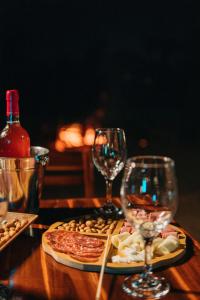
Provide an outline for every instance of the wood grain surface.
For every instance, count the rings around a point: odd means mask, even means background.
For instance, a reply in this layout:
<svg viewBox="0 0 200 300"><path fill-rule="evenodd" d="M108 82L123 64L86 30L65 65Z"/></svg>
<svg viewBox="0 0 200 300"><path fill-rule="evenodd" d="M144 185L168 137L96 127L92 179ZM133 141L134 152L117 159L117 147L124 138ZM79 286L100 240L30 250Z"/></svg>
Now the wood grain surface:
<svg viewBox="0 0 200 300"><path fill-rule="evenodd" d="M51 200L51 210L52 214L49 214L50 208L42 205L41 216L39 215L36 226L31 226L31 229L18 236L10 245L0 253L0 281L7 286L10 290L11 299L30 300L34 299L39 300L47 299L54 300L91 300L95 298L99 277L99 273L83 271L63 265L57 262L49 255L44 252L42 248L41 241L42 234L46 230L47 224L41 222L41 220L47 220L52 223L54 207L54 203L57 208L55 210L56 217L60 212L60 218L63 218L63 210L59 208L59 198L54 202ZM199 277L200 263L200 245L186 231L187 241L187 245L185 255L178 261L167 266L161 267L155 270L155 273L166 277L171 286L171 292L163 299L170 300L200 300L200 281ZM131 299L121 290L121 285L126 275L104 274L100 298L102 300ZM101 199L73 199L73 203L71 198L69 204L67 200L60 200L61 206L68 205L67 210L63 207L65 214L76 214L76 204L77 204L79 214L82 207L84 214L84 204L80 206L81 202L89 206L97 200L101 203ZM73 204L73 209L68 209Z"/></svg>

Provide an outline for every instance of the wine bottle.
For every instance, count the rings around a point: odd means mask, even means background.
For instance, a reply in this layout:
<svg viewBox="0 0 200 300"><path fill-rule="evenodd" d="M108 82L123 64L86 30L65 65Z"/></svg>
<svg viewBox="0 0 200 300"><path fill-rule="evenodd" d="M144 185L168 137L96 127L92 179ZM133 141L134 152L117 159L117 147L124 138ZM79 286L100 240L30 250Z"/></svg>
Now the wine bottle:
<svg viewBox="0 0 200 300"><path fill-rule="evenodd" d="M17 90L6 90L6 112L7 122L5 127L0 133L0 157L8 157L21 158L30 156L30 138L28 132L22 127L20 123L19 110L19 94Z"/></svg>

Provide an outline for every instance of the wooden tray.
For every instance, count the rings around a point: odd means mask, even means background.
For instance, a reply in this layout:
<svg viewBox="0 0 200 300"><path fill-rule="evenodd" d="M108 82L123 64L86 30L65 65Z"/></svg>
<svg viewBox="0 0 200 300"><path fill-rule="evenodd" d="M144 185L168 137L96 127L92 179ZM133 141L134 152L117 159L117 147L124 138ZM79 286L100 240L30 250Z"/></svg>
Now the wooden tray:
<svg viewBox="0 0 200 300"><path fill-rule="evenodd" d="M66 254L55 251L50 247L48 243L44 233L42 237L42 245L43 249L46 253L50 255L58 262L70 267L76 268L81 270L90 271L100 271L102 262L103 253L97 262L89 263L79 261L74 259ZM105 272L115 274L124 274L133 273L143 270L144 262L122 263L112 263L111 258L114 251L114 247L110 240L109 244L107 258L107 263L105 267ZM167 255L164 255L160 257L156 257L152 259L152 264L154 268L171 264L178 260L184 255L186 246L186 237L182 230L174 226L178 232L179 240L179 248L175 251ZM92 233L88 234L84 233L84 234L100 238L106 243L107 237L106 235ZM119 233L124 220L119 220L118 224L112 234L113 235ZM64 222L57 222L52 224L47 231L52 231Z"/></svg>
<svg viewBox="0 0 200 300"><path fill-rule="evenodd" d="M37 219L38 215L34 214L25 213L13 212L8 212L6 217L6 221L10 222L11 221L16 218L20 220L24 219L24 220L28 221L17 231L16 231L14 235L10 237L8 241L7 241L1 246L0 247L0 251L1 251L6 247L20 234L36 219Z"/></svg>

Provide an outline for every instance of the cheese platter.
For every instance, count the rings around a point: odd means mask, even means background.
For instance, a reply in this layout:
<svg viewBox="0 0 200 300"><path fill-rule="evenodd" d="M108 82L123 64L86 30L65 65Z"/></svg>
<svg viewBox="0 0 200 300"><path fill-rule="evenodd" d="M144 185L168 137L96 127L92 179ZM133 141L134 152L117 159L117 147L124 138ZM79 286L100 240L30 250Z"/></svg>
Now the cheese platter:
<svg viewBox="0 0 200 300"><path fill-rule="evenodd" d="M133 261L124 258L124 252L118 249L115 241L123 238L124 249L127 250L128 246L124 238L126 236L129 241L129 244L135 233L128 232L124 233L124 224L127 222L123 219L117 220L97 218L90 216L75 218L63 222L61 221L53 223L46 232L43 233L42 240L42 246L43 250L59 263L63 264L67 266L87 271L100 271L104 254L105 246L108 237L109 235L109 243L106 255L107 259L106 260L105 272L113 274L125 274L134 273L142 270L144 265L144 261L136 256L137 260ZM184 255L186 247L186 237L183 231L179 228L170 224L167 232L170 237L159 238L161 242L156 249L152 259L153 268L169 265L179 260ZM115 257L119 257L122 259L117 261ZM174 240L176 243L176 247L174 247ZM176 234L176 238L173 237L174 233ZM131 245L132 249L136 245Z"/></svg>

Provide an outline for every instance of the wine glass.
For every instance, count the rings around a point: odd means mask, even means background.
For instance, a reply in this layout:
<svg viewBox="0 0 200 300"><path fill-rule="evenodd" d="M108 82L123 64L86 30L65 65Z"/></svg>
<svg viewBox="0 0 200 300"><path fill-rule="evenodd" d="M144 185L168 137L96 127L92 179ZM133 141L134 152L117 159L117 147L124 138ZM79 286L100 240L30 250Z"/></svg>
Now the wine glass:
<svg viewBox="0 0 200 300"><path fill-rule="evenodd" d="M119 128L99 128L95 130L95 134L94 143L92 149L92 155L94 164L98 170L104 176L106 183L106 202L103 207L100 208L100 214L103 214L105 216L115 216L120 215L122 211L113 204L112 199L112 185L113 181L118 174L123 168L126 160L126 142L124 130Z"/></svg>
<svg viewBox="0 0 200 300"><path fill-rule="evenodd" d="M7 214L8 208L8 201L6 187L3 177L1 167L1 158L0 161L0 225L1 225L5 218Z"/></svg>
<svg viewBox="0 0 200 300"><path fill-rule="evenodd" d="M0 161L0 228L5 220L7 214L8 208L8 200L7 196L6 187L5 183L3 179L1 167L1 158ZM9 291L8 287L4 285L0 282L0 299L8 299Z"/></svg>
<svg viewBox="0 0 200 300"><path fill-rule="evenodd" d="M133 276L127 277L124 281L122 287L124 291L128 294L136 297L145 299L149 298L154 299L158 299L165 295L169 292L170 287L165 278L153 275L151 261L151 247L153 240L171 221L177 209L178 201L177 182L175 172L175 163L171 158L162 156L135 156L127 160L124 173L120 192L122 205L125 217L142 235L145 243L144 268L143 273Z"/></svg>

